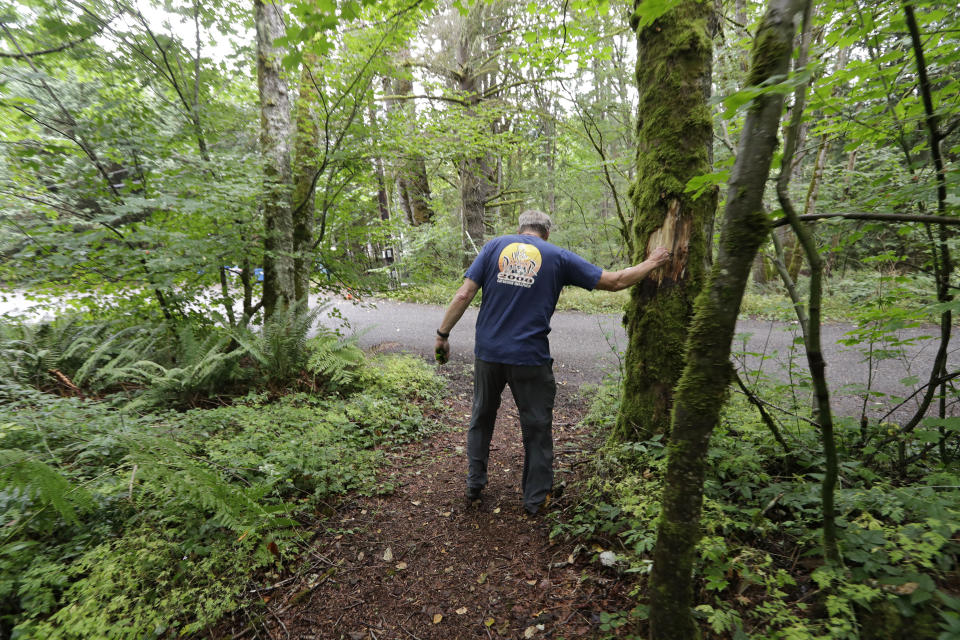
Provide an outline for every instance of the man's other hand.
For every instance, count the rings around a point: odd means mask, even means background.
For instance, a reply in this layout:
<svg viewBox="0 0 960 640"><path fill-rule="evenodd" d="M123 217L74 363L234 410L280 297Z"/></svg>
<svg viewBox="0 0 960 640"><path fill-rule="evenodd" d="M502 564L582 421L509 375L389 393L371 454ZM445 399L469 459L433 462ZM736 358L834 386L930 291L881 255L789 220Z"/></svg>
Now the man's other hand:
<svg viewBox="0 0 960 640"><path fill-rule="evenodd" d="M438 364L445 364L449 361L450 347L448 339L443 338L438 336L435 343L435 358Z"/></svg>

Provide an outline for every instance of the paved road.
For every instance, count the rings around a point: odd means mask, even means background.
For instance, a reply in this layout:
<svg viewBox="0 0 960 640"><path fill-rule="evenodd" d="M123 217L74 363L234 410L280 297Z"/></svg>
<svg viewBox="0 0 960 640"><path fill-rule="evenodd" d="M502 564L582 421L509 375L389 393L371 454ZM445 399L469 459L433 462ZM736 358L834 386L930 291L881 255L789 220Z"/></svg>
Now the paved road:
<svg viewBox="0 0 960 640"><path fill-rule="evenodd" d="M916 386L900 382L912 376L924 381L929 373L937 346L938 329L934 327L901 331L897 337L911 340L896 357L873 361L872 367L864 356L867 346L846 346L840 343L854 325L838 323L823 326L823 336L828 378L837 412L842 415L858 416L863 406L863 395L856 392L868 386L879 394L908 396ZM591 315L574 312L557 312L553 319L550 340L558 383L574 386L600 382L606 374L615 374L627 340L618 314ZM379 300L360 303L339 299L329 302L340 311L342 318L325 316L323 323L337 327L345 318L353 331L360 333L360 344L366 348L417 353L432 359L435 329L443 315L444 307ZM735 361L746 379L753 381L764 375L780 381L799 380L807 371L805 354L793 348L798 332L796 324L743 319L738 322L739 337L734 347ZM468 364L473 362L473 339L477 308L470 307L451 335L452 363ZM0 313L36 315L36 304L17 291L0 292ZM870 416L883 415L892 402L883 395L873 395L867 405ZM960 356L952 348L949 371L960 369ZM903 418L913 405L908 405L893 418ZM873 345L876 354L888 345Z"/></svg>
<svg viewBox="0 0 960 640"><path fill-rule="evenodd" d="M873 362L872 370L863 353L869 347L845 346L839 342L855 326L839 323L824 325L823 336L828 378L837 412L842 415L860 415L864 395L855 393L871 381L871 389L882 394L905 396L916 387L900 383L911 375L926 380L937 346L938 328L930 327L900 332L899 339L913 339L897 357ZM558 382L570 385L599 382L607 374L617 372L620 355L626 346L626 336L618 315L591 315L574 312L557 312L553 318L550 339ZM334 302L354 330L361 333L360 344L366 348L417 353L431 359L436 327L443 315L444 307L378 300L359 304L338 300ZM782 381L797 380L808 372L804 352L792 348L799 332L796 324L748 319L740 319L734 351L741 353L734 358L745 378L752 380L765 375ZM478 309L470 307L451 335L452 363L470 363L473 359L473 332ZM869 416L882 415L891 401L881 396L873 396L868 404ZM960 357L954 352L950 360L953 370L960 366ZM909 406L894 416L903 417ZM332 324L337 320L326 318L325 323ZM874 345L875 354L884 345Z"/></svg>

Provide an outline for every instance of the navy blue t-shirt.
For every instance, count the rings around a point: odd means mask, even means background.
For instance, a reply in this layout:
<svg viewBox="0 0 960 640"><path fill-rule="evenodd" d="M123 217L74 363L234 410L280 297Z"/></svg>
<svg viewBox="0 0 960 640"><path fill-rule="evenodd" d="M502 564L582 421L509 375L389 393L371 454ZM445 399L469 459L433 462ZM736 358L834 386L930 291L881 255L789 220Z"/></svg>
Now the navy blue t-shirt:
<svg viewBox="0 0 960 640"><path fill-rule="evenodd" d="M574 253L556 246L536 236L515 234L494 238L487 243L464 275L482 288L482 301L476 325L475 355L482 360L513 365L541 365L550 361L548 336L552 316L562 288L568 284L592 290L599 280L602 270Z"/></svg>

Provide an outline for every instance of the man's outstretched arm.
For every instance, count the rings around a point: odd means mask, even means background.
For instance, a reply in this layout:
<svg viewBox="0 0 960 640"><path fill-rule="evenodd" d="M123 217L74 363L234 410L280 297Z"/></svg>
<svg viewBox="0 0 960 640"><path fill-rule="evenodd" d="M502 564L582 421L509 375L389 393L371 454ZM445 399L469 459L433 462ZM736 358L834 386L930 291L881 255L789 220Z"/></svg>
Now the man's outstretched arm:
<svg viewBox="0 0 960 640"><path fill-rule="evenodd" d="M657 247L647 259L637 265L613 272L604 270L595 288L603 290L614 291L622 290L639 282L655 269L669 261L671 254L665 247Z"/></svg>
<svg viewBox="0 0 960 640"><path fill-rule="evenodd" d="M449 334L471 303L479 289L479 284L466 277L464 282L454 295L452 300L447 309L440 325L437 329L438 333ZM444 362L449 359L450 348L448 338L437 335L435 350L440 361ZM443 359L439 358L442 353Z"/></svg>

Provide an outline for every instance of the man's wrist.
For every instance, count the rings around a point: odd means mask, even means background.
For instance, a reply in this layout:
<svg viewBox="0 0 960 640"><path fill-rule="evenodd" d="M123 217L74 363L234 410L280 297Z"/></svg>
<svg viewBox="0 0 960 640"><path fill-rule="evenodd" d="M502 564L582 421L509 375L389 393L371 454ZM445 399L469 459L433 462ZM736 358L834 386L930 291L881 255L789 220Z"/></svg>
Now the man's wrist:
<svg viewBox="0 0 960 640"><path fill-rule="evenodd" d="M445 340L449 338L449 332L443 332L439 329L437 329L436 332L438 337Z"/></svg>

